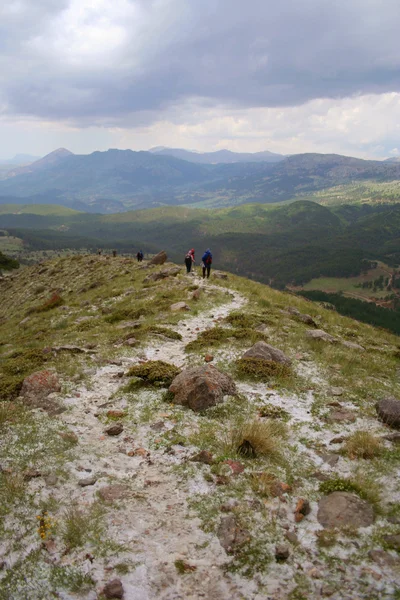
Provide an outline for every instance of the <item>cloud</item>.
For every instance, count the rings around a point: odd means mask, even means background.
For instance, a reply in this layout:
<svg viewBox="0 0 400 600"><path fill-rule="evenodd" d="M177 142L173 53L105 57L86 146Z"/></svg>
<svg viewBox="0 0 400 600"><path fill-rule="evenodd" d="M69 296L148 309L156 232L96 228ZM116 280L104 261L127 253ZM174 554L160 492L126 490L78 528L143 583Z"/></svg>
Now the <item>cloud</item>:
<svg viewBox="0 0 400 600"><path fill-rule="evenodd" d="M352 96L400 91L400 56L398 52L398 33L400 6L397 0L386 0L384 9L380 0L351 0L333 3L326 0L248 0L202 0L198 2L183 0L35 0L16 0L0 9L0 109L3 116L31 116L41 119L63 120L79 126L123 126L146 125L159 121L162 114L171 120L179 107L191 105L202 108L218 106L230 111L270 107L296 107L319 98L338 99Z"/></svg>

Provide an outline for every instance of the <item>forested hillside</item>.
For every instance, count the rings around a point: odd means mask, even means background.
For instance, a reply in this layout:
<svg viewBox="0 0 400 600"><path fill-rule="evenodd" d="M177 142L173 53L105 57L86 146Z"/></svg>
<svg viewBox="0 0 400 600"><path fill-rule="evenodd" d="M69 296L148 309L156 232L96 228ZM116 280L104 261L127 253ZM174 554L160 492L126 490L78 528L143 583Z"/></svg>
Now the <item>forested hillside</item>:
<svg viewBox="0 0 400 600"><path fill-rule="evenodd" d="M207 247L212 247L215 265L281 288L288 284L301 285L313 278L321 276L344 277L356 275L368 268L370 260L379 259L392 266L400 263L400 205L363 209L343 207L333 210L311 202L301 201L277 208L259 205L251 205L216 211L195 210L174 207L109 215L74 214L67 216L16 214L0 214L0 226L16 237L22 238L27 246L34 249L90 248L112 248L128 252L137 251L139 246L146 252L155 252L163 247L174 261L181 262L188 247L195 247L198 255Z"/></svg>

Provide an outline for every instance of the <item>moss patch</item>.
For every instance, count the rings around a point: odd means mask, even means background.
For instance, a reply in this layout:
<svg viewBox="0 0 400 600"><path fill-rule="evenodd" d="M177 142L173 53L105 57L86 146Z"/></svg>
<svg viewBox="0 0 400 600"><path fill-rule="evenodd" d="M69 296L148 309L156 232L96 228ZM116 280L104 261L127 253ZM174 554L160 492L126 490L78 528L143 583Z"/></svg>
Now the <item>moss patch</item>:
<svg viewBox="0 0 400 600"><path fill-rule="evenodd" d="M127 374L129 376L138 378L139 381L134 381L128 384L127 388L134 389L139 385L148 385L160 387L164 387L169 386L174 378L178 375L180 371L176 366L160 361L149 361L140 365L136 365L130 368Z"/></svg>
<svg viewBox="0 0 400 600"><path fill-rule="evenodd" d="M284 409L282 407L276 406L270 404L262 406L259 410L259 415L262 417L266 417L272 419L279 419L286 422L291 418L289 413Z"/></svg>
<svg viewBox="0 0 400 600"><path fill-rule="evenodd" d="M189 352L192 351L201 350L206 348L219 346L228 339L233 338L237 340L248 340L250 344L258 341L265 340L265 336L261 333L248 328L236 328L234 329L218 327L214 327L200 333L196 340L193 341L186 345L185 350Z"/></svg>
<svg viewBox="0 0 400 600"><path fill-rule="evenodd" d="M272 361L251 357L238 359L236 362L236 368L239 376L261 381L269 381L270 378L276 376L282 377L289 376L291 372L290 368L286 365Z"/></svg>
<svg viewBox="0 0 400 600"><path fill-rule="evenodd" d="M18 396L22 386L23 381L25 377L42 366L46 362L46 357L41 350L29 349L28 350L18 351L14 352L7 358L2 366L2 371L0 374L0 400L11 400Z"/></svg>
<svg viewBox="0 0 400 600"><path fill-rule="evenodd" d="M363 499L373 504L377 504L379 501L379 492L376 485L375 485L370 481L360 481L336 477L320 483L319 491L324 494L329 494L337 491L354 493Z"/></svg>

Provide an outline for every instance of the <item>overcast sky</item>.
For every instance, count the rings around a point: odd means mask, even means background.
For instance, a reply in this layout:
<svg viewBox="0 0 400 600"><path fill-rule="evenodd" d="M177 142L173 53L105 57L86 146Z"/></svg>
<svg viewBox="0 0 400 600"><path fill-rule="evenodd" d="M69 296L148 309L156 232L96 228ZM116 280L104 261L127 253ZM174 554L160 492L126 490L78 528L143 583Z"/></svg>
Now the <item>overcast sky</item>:
<svg viewBox="0 0 400 600"><path fill-rule="evenodd" d="M62 146L80 154L111 147L141 149L159 145L208 151L223 148L239 151L269 150L282 153L329 152L375 158L400 155L400 0L192 0L7 0L0 4L0 158L8 158L19 152L42 155Z"/></svg>

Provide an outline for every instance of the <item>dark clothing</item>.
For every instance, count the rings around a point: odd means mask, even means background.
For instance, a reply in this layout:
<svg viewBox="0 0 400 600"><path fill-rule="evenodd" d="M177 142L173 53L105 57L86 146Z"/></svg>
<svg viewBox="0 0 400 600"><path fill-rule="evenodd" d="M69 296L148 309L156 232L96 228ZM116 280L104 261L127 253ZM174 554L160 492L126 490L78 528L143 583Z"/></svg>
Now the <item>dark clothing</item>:
<svg viewBox="0 0 400 600"><path fill-rule="evenodd" d="M203 272L203 280L205 277L207 271L207 278L209 278L210 274L211 264L206 264L208 265L203 266L202 270Z"/></svg>
<svg viewBox="0 0 400 600"><path fill-rule="evenodd" d="M209 278L212 261L212 254L211 252L208 248L205 253L204 253L202 257L203 267L203 278L205 278L207 272L207 278Z"/></svg>
<svg viewBox="0 0 400 600"><path fill-rule="evenodd" d="M191 256L186 256L185 259L185 263L187 271L187 273L191 273L192 261L193 263L192 258Z"/></svg>
<svg viewBox="0 0 400 600"><path fill-rule="evenodd" d="M136 255L137 259L138 262L142 262L143 258L143 254L140 250Z"/></svg>

